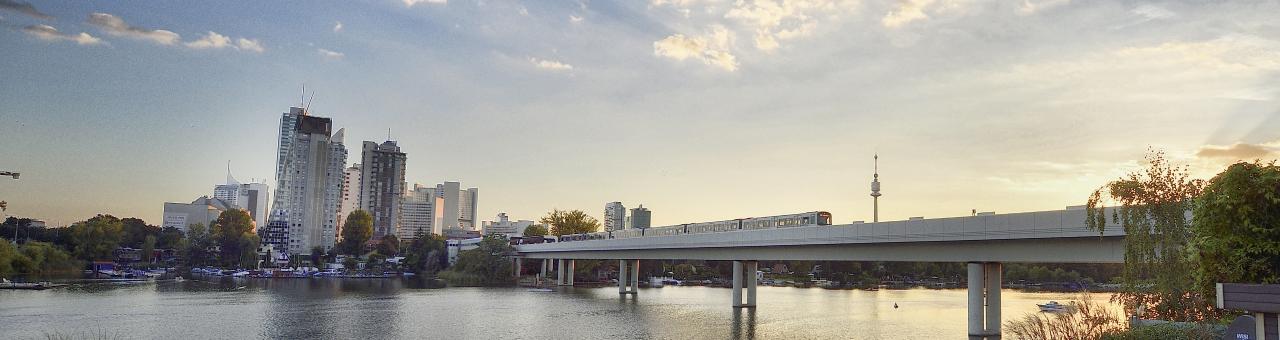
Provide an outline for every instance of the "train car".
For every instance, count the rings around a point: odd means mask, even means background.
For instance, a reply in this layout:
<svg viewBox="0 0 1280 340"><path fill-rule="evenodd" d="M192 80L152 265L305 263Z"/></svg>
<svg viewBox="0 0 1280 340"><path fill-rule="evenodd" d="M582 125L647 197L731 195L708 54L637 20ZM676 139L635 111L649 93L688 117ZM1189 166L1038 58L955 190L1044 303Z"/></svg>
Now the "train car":
<svg viewBox="0 0 1280 340"><path fill-rule="evenodd" d="M828 212L820 211L803 213L752 218L747 218L708 222L693 223L642 229L634 229L584 234L565 235L558 238L560 242L600 239L613 239L658 236L671 236L685 234L710 233L743 230L754 230L784 228L808 226L826 226L832 224L832 215Z"/></svg>

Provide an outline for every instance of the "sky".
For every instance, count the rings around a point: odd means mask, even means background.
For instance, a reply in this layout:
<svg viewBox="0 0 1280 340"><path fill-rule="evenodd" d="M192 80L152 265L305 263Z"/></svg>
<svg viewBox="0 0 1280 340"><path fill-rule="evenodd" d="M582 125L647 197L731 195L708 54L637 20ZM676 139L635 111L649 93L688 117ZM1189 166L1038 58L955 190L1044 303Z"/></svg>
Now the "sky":
<svg viewBox="0 0 1280 340"><path fill-rule="evenodd" d="M163 202L185 202L206 194L225 179L228 160L237 179L260 178L273 186L279 116L312 94L310 111L346 129L349 162L359 159L360 141L395 139L408 156L406 181L428 185L450 180L478 188L482 221L504 211L514 219L537 219L553 209L580 209L600 219L607 201L649 208L657 225L829 210L837 223L871 219L872 155L880 154L881 220L969 215L972 209L1001 213L1060 209L1083 204L1092 190L1139 166L1149 148L1162 150L1206 179L1236 160L1277 159L1280 145L1280 1L1229 1L1223 2L911 0L907 1L767 0L530 1L400 0L356 1L0 1L0 170L22 172L20 179L0 181L0 199L10 203L6 213L65 225L103 213L160 223Z"/></svg>

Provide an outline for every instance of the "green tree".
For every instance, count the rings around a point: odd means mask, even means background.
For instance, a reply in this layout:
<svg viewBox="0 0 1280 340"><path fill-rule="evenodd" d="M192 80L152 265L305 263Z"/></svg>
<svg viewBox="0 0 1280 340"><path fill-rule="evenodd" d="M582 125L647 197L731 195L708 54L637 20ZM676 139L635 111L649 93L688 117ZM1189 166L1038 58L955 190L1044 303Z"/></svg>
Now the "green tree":
<svg viewBox="0 0 1280 340"><path fill-rule="evenodd" d="M373 223L372 216L366 210L355 210L348 215L342 229L342 247L347 255L359 255L362 251L363 245L372 238L373 232Z"/></svg>
<svg viewBox="0 0 1280 340"><path fill-rule="evenodd" d="M434 234L421 234L410 242L404 253L405 258L404 263L408 268L406 269L422 274L432 274L444 269L448 266L446 243L444 237Z"/></svg>
<svg viewBox="0 0 1280 340"><path fill-rule="evenodd" d="M177 249L181 247L182 242L185 237L183 231L174 227L166 227L162 229L157 237L157 242L156 247L160 249Z"/></svg>
<svg viewBox="0 0 1280 340"><path fill-rule="evenodd" d="M349 256L344 259L342 264L345 270L350 271L356 271L358 267L359 263L357 259L353 256Z"/></svg>
<svg viewBox="0 0 1280 340"><path fill-rule="evenodd" d="M145 263L150 263L153 261L152 256L156 247L157 241L156 236L152 235L147 235L141 245L141 260Z"/></svg>
<svg viewBox="0 0 1280 340"><path fill-rule="evenodd" d="M597 232L600 226L598 221L580 210L563 211L561 210L554 210L540 219L540 223L550 226L550 233L556 236Z"/></svg>
<svg viewBox="0 0 1280 340"><path fill-rule="evenodd" d="M1185 251L1192 236L1189 215L1195 198L1201 194L1204 184L1203 180L1191 179L1187 168L1174 166L1167 161L1163 152L1153 150L1145 157L1148 165L1143 171L1130 173L1094 191L1087 201L1087 225L1103 234L1108 223L1119 223L1125 231L1125 263L1122 275L1122 290L1112 298L1123 303L1125 311L1135 311L1138 306L1145 306L1145 313L1139 317L1181 321L1197 321L1213 316L1212 303L1196 292L1191 274L1194 268ZM1105 198L1119 205L1110 210L1111 218L1108 222Z"/></svg>
<svg viewBox="0 0 1280 340"><path fill-rule="evenodd" d="M77 257L87 261L112 259L112 251L118 248L123 236L123 226L121 220L110 215L98 215L85 221L76 223L71 226L71 237L75 252Z"/></svg>
<svg viewBox="0 0 1280 340"><path fill-rule="evenodd" d="M377 251L381 254L391 257L393 257L399 254L399 245L400 243L397 237L393 235L384 235L379 241L377 248Z"/></svg>
<svg viewBox="0 0 1280 340"><path fill-rule="evenodd" d="M311 248L310 259L312 265L318 268L322 268L323 266L325 253L323 248L319 246Z"/></svg>
<svg viewBox="0 0 1280 340"><path fill-rule="evenodd" d="M1193 228L1195 233L1192 250L1196 281L1200 294L1207 297L1216 297L1215 283L1280 283L1280 169L1274 162L1267 164L1241 162L1230 166L1224 171L1211 179L1194 210Z"/></svg>
<svg viewBox="0 0 1280 340"><path fill-rule="evenodd" d="M548 235L548 231L546 227L542 225L532 225L525 228L523 232L523 237L529 238L536 237L540 237Z"/></svg>
<svg viewBox="0 0 1280 340"><path fill-rule="evenodd" d="M219 259L220 263L225 266L239 266L244 267L255 262L256 258L256 250L258 239L255 233L254 221L244 209L232 209L222 212L214 222L211 236L215 244L220 248Z"/></svg>
<svg viewBox="0 0 1280 340"><path fill-rule="evenodd" d="M188 225L186 238L182 253L186 259L188 264L192 266L200 266L211 265L217 262L216 254L212 253L208 250L214 246L214 240L212 236L205 225L201 223Z"/></svg>
<svg viewBox="0 0 1280 340"><path fill-rule="evenodd" d="M120 244L124 247L137 248L141 248L147 236L156 236L160 234L161 228L151 225L140 219L133 217L121 219L123 234Z"/></svg>
<svg viewBox="0 0 1280 340"><path fill-rule="evenodd" d="M496 233L487 235L477 245L476 249L467 250L460 253L456 264L448 274L442 272L441 276L445 278L460 277L454 273L460 273L464 277L474 278L479 281L474 283L481 285L508 285L513 282L512 271L512 263L508 257L513 250L505 236Z"/></svg>

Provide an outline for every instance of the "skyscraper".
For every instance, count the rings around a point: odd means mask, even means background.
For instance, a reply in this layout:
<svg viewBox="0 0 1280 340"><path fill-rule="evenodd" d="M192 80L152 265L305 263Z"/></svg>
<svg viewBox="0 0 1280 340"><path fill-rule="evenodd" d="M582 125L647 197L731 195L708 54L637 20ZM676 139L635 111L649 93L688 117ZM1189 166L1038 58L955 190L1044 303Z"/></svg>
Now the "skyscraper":
<svg viewBox="0 0 1280 340"><path fill-rule="evenodd" d="M415 239L418 235L435 234L443 234L442 226L443 210L443 199L436 195L436 188L415 184L414 188L406 193L402 203L400 228L397 233L398 238L402 240Z"/></svg>
<svg viewBox="0 0 1280 340"><path fill-rule="evenodd" d="M625 222L626 210L621 202L611 202L606 204L604 215L604 227L605 231L616 231L625 229Z"/></svg>
<svg viewBox="0 0 1280 340"><path fill-rule="evenodd" d="M234 207L246 210L254 221L257 227L261 227L266 225L268 217L268 184L258 182L250 183L240 183L233 177L228 166L227 181L225 184L215 185L213 197L229 203Z"/></svg>
<svg viewBox="0 0 1280 340"><path fill-rule="evenodd" d="M400 224L400 215L401 203L405 194L405 169L407 157L399 148L394 141L387 141L381 144L370 141L363 141L361 176L360 205L362 209L369 211L373 218L374 237L378 238L388 235L396 235Z"/></svg>
<svg viewBox="0 0 1280 340"><path fill-rule="evenodd" d="M277 186L273 207L272 219L284 219L286 232L284 238L274 238L269 241L278 251L293 254L309 253L312 248L317 247L328 250L334 246L336 239L337 214L341 197L347 151L343 141L344 130L332 133L332 121L328 118L312 116L303 108L293 107L281 118L276 174Z"/></svg>
<svg viewBox="0 0 1280 340"><path fill-rule="evenodd" d="M341 239L341 229L345 223L346 217L352 212L360 208L359 201L361 185L360 186L361 174L361 168L360 164L354 164L353 166L345 168L342 191L342 195L340 200L336 225L337 229L336 233Z"/></svg>
<svg viewBox="0 0 1280 340"><path fill-rule="evenodd" d="M478 188L471 188L461 191L459 182L444 182L436 186L436 195L443 199L442 229L446 232L451 231L475 231L475 220L478 207Z"/></svg>
<svg viewBox="0 0 1280 340"><path fill-rule="evenodd" d="M651 212L641 204L639 207L631 209L631 215L629 218L631 228L640 229L645 229L651 227Z"/></svg>

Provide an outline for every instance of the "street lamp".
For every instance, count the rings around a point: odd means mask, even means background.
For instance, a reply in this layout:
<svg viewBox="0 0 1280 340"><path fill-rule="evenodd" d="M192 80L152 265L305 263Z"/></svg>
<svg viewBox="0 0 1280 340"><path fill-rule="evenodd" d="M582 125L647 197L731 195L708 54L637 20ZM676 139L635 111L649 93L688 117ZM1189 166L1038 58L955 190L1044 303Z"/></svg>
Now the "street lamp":
<svg viewBox="0 0 1280 340"><path fill-rule="evenodd" d="M15 180L19 180L20 173L16 172L4 171L0 171L0 176L11 176ZM12 240L15 245L17 244L18 230L17 224L15 222L14 231L15 231L13 240ZM0 201L0 212L7 211L7 202L3 201ZM0 218L4 217L2 213L0 213Z"/></svg>

